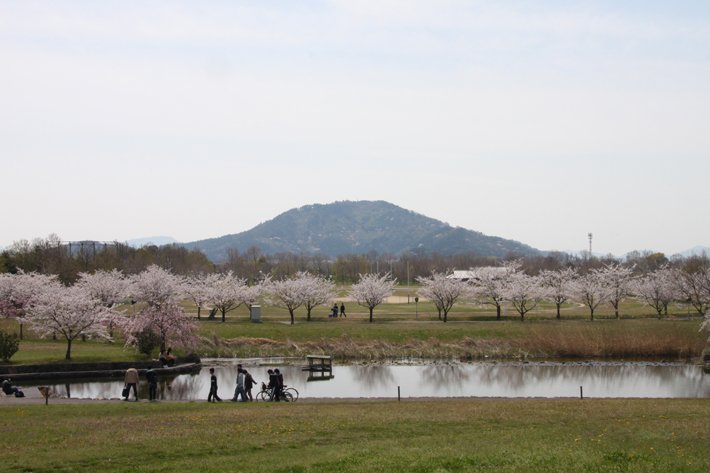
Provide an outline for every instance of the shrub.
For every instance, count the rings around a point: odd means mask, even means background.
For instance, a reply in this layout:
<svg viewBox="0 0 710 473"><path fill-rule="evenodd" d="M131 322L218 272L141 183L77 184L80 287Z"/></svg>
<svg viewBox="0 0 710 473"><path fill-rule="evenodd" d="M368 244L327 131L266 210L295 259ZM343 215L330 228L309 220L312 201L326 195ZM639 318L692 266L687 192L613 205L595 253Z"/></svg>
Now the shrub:
<svg viewBox="0 0 710 473"><path fill-rule="evenodd" d="M8 334L3 331L0 331L0 357L4 362L8 362L13 355L18 351L19 347L19 337L15 334Z"/></svg>
<svg viewBox="0 0 710 473"><path fill-rule="evenodd" d="M136 341L136 346L139 352L146 355L146 356L150 356L155 349L161 344L161 339L159 335L158 335L150 329L148 327L135 335Z"/></svg>

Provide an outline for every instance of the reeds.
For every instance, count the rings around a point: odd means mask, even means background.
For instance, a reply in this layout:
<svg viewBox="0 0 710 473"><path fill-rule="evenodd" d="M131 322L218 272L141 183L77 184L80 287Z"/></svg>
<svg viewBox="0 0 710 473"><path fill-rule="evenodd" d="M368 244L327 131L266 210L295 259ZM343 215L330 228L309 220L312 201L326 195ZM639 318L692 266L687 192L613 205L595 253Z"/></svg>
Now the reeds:
<svg viewBox="0 0 710 473"><path fill-rule="evenodd" d="M622 325L612 322L581 324L571 326L553 324L531 324L521 333L506 338L482 338L467 336L454 340L432 337L425 339L410 338L402 341L354 338L347 335L295 341L289 339L277 340L266 338L243 337L223 339L215 335L209 338L203 338L202 355L221 357L302 357L308 354L328 354L341 361L383 361L406 358L413 359L452 359L468 361L494 359L588 358L599 359L662 359L685 360L700 356L705 346L705 337L701 334L675 327L670 324L664 330L650 329L644 326Z"/></svg>

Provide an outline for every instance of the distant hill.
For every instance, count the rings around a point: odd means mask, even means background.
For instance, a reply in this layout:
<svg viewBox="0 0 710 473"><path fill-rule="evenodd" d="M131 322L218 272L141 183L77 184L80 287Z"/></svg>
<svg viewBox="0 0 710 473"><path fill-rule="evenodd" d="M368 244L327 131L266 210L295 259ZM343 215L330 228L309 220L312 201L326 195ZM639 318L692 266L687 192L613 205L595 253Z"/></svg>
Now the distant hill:
<svg viewBox="0 0 710 473"><path fill-rule="evenodd" d="M370 252L402 254L407 252L453 254L474 252L482 256L503 257L513 252L523 255L538 255L540 251L516 241L490 236L474 231L450 225L383 201L342 201L329 204L316 204L290 210L245 232L183 244L189 249L198 248L215 262L225 261L230 247L242 252L254 245L266 254L283 253L323 254L331 257L349 253L362 254Z"/></svg>
<svg viewBox="0 0 710 473"><path fill-rule="evenodd" d="M130 246L136 248L140 248L144 246L151 245L160 246L170 244L177 243L177 240L172 237L166 236L154 236L152 237L148 237L132 239L125 242Z"/></svg>
<svg viewBox="0 0 710 473"><path fill-rule="evenodd" d="M699 256L710 255L710 247L704 246L696 246L680 253L680 255L684 257Z"/></svg>

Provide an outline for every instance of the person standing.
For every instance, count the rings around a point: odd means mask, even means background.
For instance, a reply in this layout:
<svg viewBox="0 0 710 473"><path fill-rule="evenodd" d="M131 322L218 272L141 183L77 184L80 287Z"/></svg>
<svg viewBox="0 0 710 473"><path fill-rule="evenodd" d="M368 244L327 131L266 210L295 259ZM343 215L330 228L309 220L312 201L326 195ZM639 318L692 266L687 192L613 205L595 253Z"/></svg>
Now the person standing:
<svg viewBox="0 0 710 473"><path fill-rule="evenodd" d="M244 402L246 401L245 384L245 378L244 371L240 366L238 369L235 392L232 401L235 402L239 400L239 396L241 396L241 401Z"/></svg>
<svg viewBox="0 0 710 473"><path fill-rule="evenodd" d="M214 368L209 368L210 376L210 390L208 396L208 402L222 401L222 399L218 396L217 391L218 390L217 379Z"/></svg>
<svg viewBox="0 0 710 473"><path fill-rule="evenodd" d="M340 309L340 317L347 317L346 315L344 303L341 302Z"/></svg>
<svg viewBox="0 0 710 473"><path fill-rule="evenodd" d="M124 379L124 383L128 389L126 392L125 400L127 400L130 395L130 390L132 387L135 397L135 401L138 401L137 387L139 380L139 375L137 369L133 368L130 368L126 371Z"/></svg>
<svg viewBox="0 0 710 473"><path fill-rule="evenodd" d="M157 401L157 375L153 368L149 368L146 372L146 378L148 383L149 393L149 401Z"/></svg>
<svg viewBox="0 0 710 473"><path fill-rule="evenodd" d="M334 303L334 304L331 310L331 317L336 318L338 317L338 308L337 303Z"/></svg>

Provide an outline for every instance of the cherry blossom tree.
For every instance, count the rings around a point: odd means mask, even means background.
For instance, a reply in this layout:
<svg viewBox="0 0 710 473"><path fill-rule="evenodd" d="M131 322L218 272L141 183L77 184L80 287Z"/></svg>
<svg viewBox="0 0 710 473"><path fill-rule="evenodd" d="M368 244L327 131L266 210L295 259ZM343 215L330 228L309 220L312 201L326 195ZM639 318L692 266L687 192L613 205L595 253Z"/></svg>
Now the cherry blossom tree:
<svg viewBox="0 0 710 473"><path fill-rule="evenodd" d="M519 269L520 265L516 260L505 264L501 267L491 268L489 267L479 268L473 271L474 276L470 281L473 296L483 304L493 305L496 309L496 319L500 321L501 315L502 305L505 299L504 293L509 282L511 275L515 273Z"/></svg>
<svg viewBox="0 0 710 473"><path fill-rule="evenodd" d="M361 274L358 282L351 287L350 295L356 302L356 303L369 309L369 322L373 323L373 312L375 307L380 304L393 293L397 281L388 273L382 276L370 273L363 275Z"/></svg>
<svg viewBox="0 0 710 473"><path fill-rule="evenodd" d="M609 289L604 283L603 279L597 270L593 270L586 274L576 279L573 285L573 292L576 299L580 301L590 309L590 320L594 320L594 313L598 306L609 299Z"/></svg>
<svg viewBox="0 0 710 473"><path fill-rule="evenodd" d="M617 263L606 264L598 272L599 277L608 290L608 301L614 309L616 318L619 319L619 305L630 295L630 288L633 272L631 268L622 266Z"/></svg>
<svg viewBox="0 0 710 473"><path fill-rule="evenodd" d="M543 295L540 285L540 281L538 277L528 275L521 272L515 272L510 275L503 291L504 298L511 302L523 321L526 314L537 306Z"/></svg>
<svg viewBox="0 0 710 473"><path fill-rule="evenodd" d="M164 304L160 306L147 306L134 316L125 318L122 328L126 336L126 345L135 346L138 341L138 334L148 330L154 333L160 338L161 350L165 351L168 346L182 347L188 349L195 349L199 340L197 336L198 326L179 306L171 304Z"/></svg>
<svg viewBox="0 0 710 473"><path fill-rule="evenodd" d="M175 275L171 272L156 265L151 265L142 272L132 276L129 280L129 291L134 301L144 302L150 307L174 306L178 304L182 296L183 285L183 279Z"/></svg>
<svg viewBox="0 0 710 473"><path fill-rule="evenodd" d="M561 270L544 270L540 272L541 286L543 290L544 297L552 302L556 305L556 316L559 321L561 318L561 306L568 301L572 293L572 286L577 274L573 268L566 268Z"/></svg>
<svg viewBox="0 0 710 473"><path fill-rule="evenodd" d="M244 303L245 290L247 287L246 280L237 276L231 271L224 273L218 273L207 276L205 280L205 284L207 289L208 301L217 309L221 312L222 322L225 322L227 313L235 309Z"/></svg>
<svg viewBox="0 0 710 473"><path fill-rule="evenodd" d="M0 274L0 314L7 318L14 318L18 321L20 330L18 335L21 341L23 338L24 317L34 301L33 300L42 288L51 284L59 283L57 275L46 275L34 272L26 273L20 270L17 274L4 273Z"/></svg>
<svg viewBox="0 0 710 473"><path fill-rule="evenodd" d="M75 286L83 289L94 298L100 301L103 306L107 308L112 308L128 297L128 292L129 282L125 277L121 271L115 269L111 271L98 270L93 273L79 273L79 278L75 284ZM113 332L114 320L108 320L108 327L109 335L113 336ZM112 312L115 316L117 313Z"/></svg>
<svg viewBox="0 0 710 473"><path fill-rule="evenodd" d="M319 276L314 275L308 272L297 272L296 279L301 281L303 285L303 304L307 312L307 321L311 321L311 313L312 309L333 299L335 295L335 284L331 281Z"/></svg>
<svg viewBox="0 0 710 473"><path fill-rule="evenodd" d="M183 279L156 265L151 265L142 272L130 278L130 291L134 299L146 304L137 314L125 316L120 322L128 345L136 344L138 334L146 330L150 330L161 338L161 349L165 349L169 343L187 348L193 348L197 341L197 326L185 313L179 305L183 292L185 284Z"/></svg>
<svg viewBox="0 0 710 473"><path fill-rule="evenodd" d="M679 299L689 304L702 316L706 315L710 306L710 265L707 262L692 270L681 268L672 269L672 278L673 286Z"/></svg>
<svg viewBox="0 0 710 473"><path fill-rule="evenodd" d="M182 292L193 302L197 309L197 316L198 320L201 319L201 310L209 300L209 289L207 285L207 281L205 275L198 275L194 276L186 277L183 282L183 288Z"/></svg>
<svg viewBox="0 0 710 473"><path fill-rule="evenodd" d="M295 324L295 310L304 304L307 298L307 282L305 279L296 277L297 278L289 278L271 281L267 290L271 296L271 300L273 305L287 309L290 316L291 325Z"/></svg>
<svg viewBox="0 0 710 473"><path fill-rule="evenodd" d="M431 276L425 277L420 277L415 279L423 286L416 292L421 297L430 300L437 308L439 319L447 322L449 312L458 300L469 292L469 288L466 283L458 279L449 278L445 273L432 272Z"/></svg>
<svg viewBox="0 0 710 473"><path fill-rule="evenodd" d="M674 280L675 276L674 272L667 267L662 268L647 274L633 281L631 289L637 300L641 301L654 308L659 318L668 314L668 305L674 298L675 288Z"/></svg>
<svg viewBox="0 0 710 473"><path fill-rule="evenodd" d="M44 337L60 334L67 340L66 360L71 359L72 342L78 337L83 336L107 339L111 338L107 330L108 323L113 317L112 311L104 305L102 301L92 296L85 288L78 286L66 287L57 282L53 282L44 286L36 295L23 318L30 323L39 336Z"/></svg>

